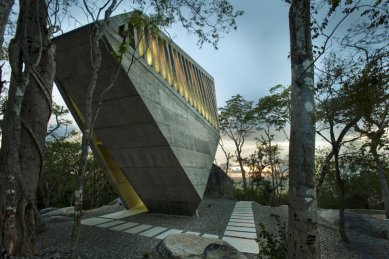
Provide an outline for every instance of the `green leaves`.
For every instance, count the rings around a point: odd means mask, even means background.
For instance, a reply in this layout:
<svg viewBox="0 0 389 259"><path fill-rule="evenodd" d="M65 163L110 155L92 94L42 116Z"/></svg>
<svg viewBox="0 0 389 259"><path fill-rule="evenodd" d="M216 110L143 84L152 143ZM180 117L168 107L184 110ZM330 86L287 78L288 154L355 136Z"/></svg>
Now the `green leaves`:
<svg viewBox="0 0 389 259"><path fill-rule="evenodd" d="M281 221L280 216L275 214L271 214L270 217L274 219L276 223L276 232L272 232L266 229L265 225L261 222L259 225L260 232L256 240L259 244L260 248L260 252L258 256L259 258L282 259L286 258L287 252L287 233L286 226L285 222Z"/></svg>
<svg viewBox="0 0 389 259"><path fill-rule="evenodd" d="M260 98L255 108L256 118L259 124L258 128L260 129L263 127L260 125L265 124L274 127L278 131L284 128L286 124L290 121L290 87L287 88L281 85L276 85L270 89L271 95Z"/></svg>
<svg viewBox="0 0 389 259"><path fill-rule="evenodd" d="M222 134L227 135L231 137L232 134L237 136L238 138L245 137L251 135L254 125L254 117L253 102L247 101L240 95L238 94L227 101L226 107L219 108L220 113L219 114L219 126Z"/></svg>

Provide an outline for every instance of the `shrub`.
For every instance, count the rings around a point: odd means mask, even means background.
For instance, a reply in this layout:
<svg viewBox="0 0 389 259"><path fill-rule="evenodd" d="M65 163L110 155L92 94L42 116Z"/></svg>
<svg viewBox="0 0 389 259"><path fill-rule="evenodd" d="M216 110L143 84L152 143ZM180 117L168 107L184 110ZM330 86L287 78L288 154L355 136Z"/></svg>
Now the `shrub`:
<svg viewBox="0 0 389 259"><path fill-rule="evenodd" d="M260 223L259 225L260 231L256 240L259 244L260 250L258 257L259 258L282 259L286 258L287 252L287 235L286 224L280 220L280 215L271 214L270 216L276 221L276 229L277 229L275 233L270 231L265 228L264 224Z"/></svg>

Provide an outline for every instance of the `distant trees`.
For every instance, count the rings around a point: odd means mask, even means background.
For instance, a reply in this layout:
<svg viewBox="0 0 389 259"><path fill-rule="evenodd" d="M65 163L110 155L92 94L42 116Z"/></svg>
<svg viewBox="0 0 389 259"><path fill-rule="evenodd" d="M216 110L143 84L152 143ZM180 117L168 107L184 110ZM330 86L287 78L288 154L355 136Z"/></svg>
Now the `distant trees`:
<svg viewBox="0 0 389 259"><path fill-rule="evenodd" d="M46 143L43 171L38 184L37 194L38 208L57 207L73 206L74 202L74 188L76 181L76 173L78 166L78 161L80 153L80 137L77 132L71 136L66 138L59 136L49 139ZM91 209L106 204L116 198L117 196L113 190L94 156L90 153L87 160L87 164L85 172L85 179L84 192L85 200L83 204L83 209Z"/></svg>
<svg viewBox="0 0 389 259"><path fill-rule="evenodd" d="M229 137L233 142L235 146L235 154L241 170L243 185L243 190L245 199L247 199L247 189L246 172L243 165L242 149L245 142L250 135L252 135L254 127L254 119L253 102L247 101L239 94L234 96L226 102L226 106L219 108L219 126L222 134Z"/></svg>
<svg viewBox="0 0 389 259"><path fill-rule="evenodd" d="M279 198L280 192L284 186L285 181L286 179L284 174L288 169L285 162L279 157L281 148L278 144L274 144L273 139L274 141L275 132L283 132L288 139L285 129L286 124L290 122L290 88L286 88L281 85L278 85L270 89L271 95L260 98L255 108L255 114L257 129L259 132L259 137L256 138L257 142L257 151L261 158L261 162L263 162L263 158L266 158L268 165L262 165L263 170L264 168L269 167L272 191L271 196L271 205L276 204L275 200Z"/></svg>
<svg viewBox="0 0 389 259"><path fill-rule="evenodd" d="M368 138L368 140L365 145L369 147L372 156L374 160L377 172L378 180L380 186L381 192L385 207L386 218L389 218L389 198L388 183L385 174L385 169L384 158L380 151L381 150L388 149L389 133L389 71L387 64L389 56L389 51L384 56L380 56L371 60L364 70L361 79L364 80L365 87L376 89L373 91L369 91L365 97L369 106L364 109L363 116L361 122L355 125L355 130Z"/></svg>

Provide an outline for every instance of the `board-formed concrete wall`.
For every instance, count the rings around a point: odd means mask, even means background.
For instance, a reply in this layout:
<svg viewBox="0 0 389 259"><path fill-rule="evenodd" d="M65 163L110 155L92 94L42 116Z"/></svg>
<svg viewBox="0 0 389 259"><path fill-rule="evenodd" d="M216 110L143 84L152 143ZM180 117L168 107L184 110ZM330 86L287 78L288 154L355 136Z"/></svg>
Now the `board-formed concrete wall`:
<svg viewBox="0 0 389 259"><path fill-rule="evenodd" d="M200 98L191 100L168 82L167 78L150 66L144 58L139 58L139 53L134 51L138 61L134 63L131 54L125 55L119 67L111 53L121 44L122 38L118 32L125 23L122 15L111 19L102 44L103 60L94 99L96 104L99 95L109 84L116 69L120 67L119 77L114 86L103 98L102 107L94 128L93 149L102 164L111 183L128 207L145 206L152 212L174 214L193 215L203 195L219 139L216 114L212 116L212 102L216 103L215 99L208 101L208 111L201 108ZM55 42L57 46L57 68L56 83L67 104L78 124L82 128L85 94L91 71L89 34L90 28L86 26L57 38ZM198 71L206 72L200 67L174 43L170 43L180 54L198 67ZM194 86L188 86L188 93L194 93ZM208 92L214 93L214 88L210 89L208 84Z"/></svg>

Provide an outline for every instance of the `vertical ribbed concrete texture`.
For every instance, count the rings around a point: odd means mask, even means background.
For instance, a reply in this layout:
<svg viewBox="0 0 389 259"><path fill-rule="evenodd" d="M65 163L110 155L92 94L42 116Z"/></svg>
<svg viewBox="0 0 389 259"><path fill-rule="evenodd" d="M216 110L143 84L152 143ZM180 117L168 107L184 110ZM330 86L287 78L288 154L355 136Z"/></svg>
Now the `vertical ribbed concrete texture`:
<svg viewBox="0 0 389 259"><path fill-rule="evenodd" d="M115 70L120 66L120 74L113 88L104 96L100 113L95 124L92 150L100 161L112 185L124 201L127 207L146 206L150 212L187 215L193 215L203 195L219 139L217 124L215 95L212 78L174 43L161 40L163 36L154 42L159 48L159 56L154 56L154 63L148 63L147 59L139 56L139 51L134 51L139 60L131 63L132 53L126 54L119 65L111 53L119 46L123 39L118 32L123 26L127 26L121 15L111 19L102 42L103 60L94 99L96 103L101 93L110 83ZM90 45L90 27L86 26L54 39L57 46L57 66L56 83L78 125L82 128L84 114L86 89L90 79L91 68ZM168 59L169 50L181 59L182 69L174 71L173 61ZM206 89L200 89L201 82L208 85ZM159 73L156 69L157 61L159 61ZM173 75L178 81L174 86Z"/></svg>

